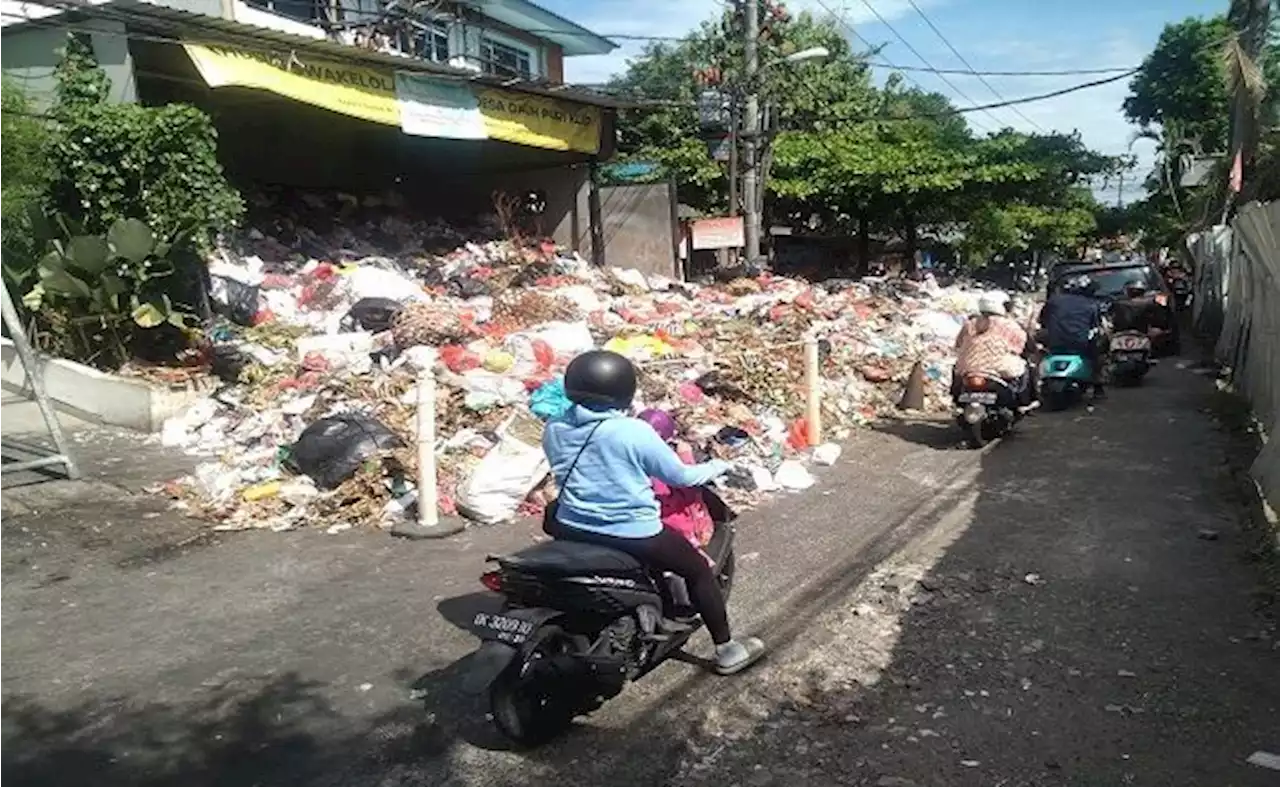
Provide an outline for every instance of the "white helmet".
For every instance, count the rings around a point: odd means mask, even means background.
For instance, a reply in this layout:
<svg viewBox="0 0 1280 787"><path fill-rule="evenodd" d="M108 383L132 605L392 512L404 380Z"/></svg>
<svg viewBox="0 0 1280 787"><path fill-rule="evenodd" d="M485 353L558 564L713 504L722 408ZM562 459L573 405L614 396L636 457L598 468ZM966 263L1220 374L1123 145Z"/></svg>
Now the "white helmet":
<svg viewBox="0 0 1280 787"><path fill-rule="evenodd" d="M988 315L996 315L1005 316L1007 312L1005 304L1009 297L1004 292L991 292L983 295L979 298L978 305L978 310L981 314Z"/></svg>

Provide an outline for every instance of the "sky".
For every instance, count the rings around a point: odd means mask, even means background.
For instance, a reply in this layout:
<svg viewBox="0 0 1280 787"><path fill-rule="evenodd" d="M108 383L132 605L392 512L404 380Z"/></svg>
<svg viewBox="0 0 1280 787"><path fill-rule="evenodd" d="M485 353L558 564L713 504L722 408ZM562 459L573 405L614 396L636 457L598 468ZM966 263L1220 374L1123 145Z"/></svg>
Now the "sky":
<svg viewBox="0 0 1280 787"><path fill-rule="evenodd" d="M901 66L925 65L893 32L907 40L934 69L963 69L967 68L925 20L925 16L977 71L1046 71L1137 66L1152 49L1164 25L1192 16L1209 16L1226 11L1226 0L914 0L919 12L906 0L793 0L784 4L791 12L810 11L821 18L835 15L874 45L886 44L880 58ZM1110 84L1016 107L967 114L972 126L980 133L1008 126L1027 132L1079 130L1087 146L1106 154L1137 154L1140 174L1151 170L1153 147L1144 140L1129 147L1135 129L1124 120L1121 105L1127 93L1127 78ZM726 0L539 0L540 4L602 35L682 36L723 9ZM1097 76L987 76L991 89L972 74L946 75L948 86L937 73L909 73L923 88L948 95L956 107L987 104L998 100L991 87L1005 100L1044 93L1101 78ZM610 55L567 58L566 82L594 84L625 70L627 61L642 54L644 42L620 41L621 48ZM1115 183L1098 197L1112 203L1118 198ZM1125 202L1141 196L1135 183L1127 184ZM866 48L844 26L840 27L858 51ZM876 68L877 81L882 81L891 71ZM872 8L889 24L878 21Z"/></svg>

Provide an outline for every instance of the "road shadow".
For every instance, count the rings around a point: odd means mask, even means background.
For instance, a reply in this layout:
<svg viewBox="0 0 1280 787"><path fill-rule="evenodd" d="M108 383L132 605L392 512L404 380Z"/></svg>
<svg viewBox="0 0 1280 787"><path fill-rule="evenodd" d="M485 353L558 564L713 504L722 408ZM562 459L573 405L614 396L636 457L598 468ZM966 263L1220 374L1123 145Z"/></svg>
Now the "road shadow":
<svg viewBox="0 0 1280 787"><path fill-rule="evenodd" d="M481 591L441 600L437 606L437 612L452 625L461 630L470 633L473 629L473 622L477 614L481 612L496 613L501 611L503 600L501 596L495 593Z"/></svg>
<svg viewBox="0 0 1280 787"><path fill-rule="evenodd" d="M1245 763L1253 751L1274 751L1280 687L1274 680L1277 609L1263 605L1238 500L1224 465L1225 439L1201 412L1213 391L1202 377L1162 375L1158 386L1109 401L1096 418L1030 425L1020 440L974 457L982 464L975 482L953 501L929 534L826 608L824 642L790 654L786 681L757 680L720 705L717 715L759 719L692 742L673 785L695 787L734 783L834 785L1232 785L1250 787L1274 784L1274 772Z"/></svg>
<svg viewBox="0 0 1280 787"><path fill-rule="evenodd" d="M952 419L925 418L917 419L881 419L871 426L876 431L891 435L909 443L939 450L959 450L964 448L964 437Z"/></svg>

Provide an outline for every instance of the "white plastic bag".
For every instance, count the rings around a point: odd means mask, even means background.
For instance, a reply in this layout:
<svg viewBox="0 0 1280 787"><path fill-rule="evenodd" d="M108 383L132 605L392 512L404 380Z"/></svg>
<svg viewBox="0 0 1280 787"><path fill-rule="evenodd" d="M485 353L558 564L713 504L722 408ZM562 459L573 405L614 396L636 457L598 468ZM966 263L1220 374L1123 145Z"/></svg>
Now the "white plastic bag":
<svg viewBox="0 0 1280 787"><path fill-rule="evenodd" d="M774 476L775 482L784 489L790 491L803 491L813 486L817 481L802 464L793 460L783 461Z"/></svg>
<svg viewBox="0 0 1280 787"><path fill-rule="evenodd" d="M417 282L398 272L369 265L361 265L347 275L347 287L353 301L358 301L365 298L386 298L402 302L424 302L430 299Z"/></svg>
<svg viewBox="0 0 1280 787"><path fill-rule="evenodd" d="M545 477L550 469L542 449L528 445L513 437L503 434L498 443L476 467L473 473L459 493L456 503L459 512L462 516L482 524L495 524L512 519L525 498Z"/></svg>
<svg viewBox="0 0 1280 787"><path fill-rule="evenodd" d="M482 410L491 407L515 404L526 401L528 397L527 391L520 380L480 369L466 371L462 376L463 386L467 392L463 405L472 410Z"/></svg>
<svg viewBox="0 0 1280 787"><path fill-rule="evenodd" d="M594 348L595 344L588 326L585 322L550 322L526 334L532 338L543 339L559 357L571 357Z"/></svg>

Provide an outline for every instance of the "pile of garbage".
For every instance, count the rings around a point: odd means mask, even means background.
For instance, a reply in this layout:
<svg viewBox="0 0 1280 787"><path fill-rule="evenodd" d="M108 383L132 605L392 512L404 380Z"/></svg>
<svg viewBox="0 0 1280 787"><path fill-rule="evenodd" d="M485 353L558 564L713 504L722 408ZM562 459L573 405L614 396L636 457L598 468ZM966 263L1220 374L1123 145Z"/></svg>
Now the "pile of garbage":
<svg viewBox="0 0 1280 787"><path fill-rule="evenodd" d="M488 524L537 513L554 492L540 447L542 425L568 408L561 375L571 357L595 346L615 350L636 361L641 377L637 406L669 411L697 456L727 458L739 468L725 493L735 505L749 507L773 493L805 489L816 483L808 465L837 461L837 444L812 446L805 411L804 339L819 338L824 439L839 440L851 428L895 411L908 376L917 365L924 371L926 410L945 410L955 337L981 292L906 280L832 281L818 284L766 274L715 284L689 284L618 268L602 270L549 242L532 244L501 239L496 231L401 219L394 205L369 205L353 198L309 196L290 218L250 230L211 259L212 298L224 318L212 333L207 366L225 385L164 427L163 442L215 457L165 490L221 529L290 528L320 524L334 532L365 523L389 527L416 514L418 380L431 373L437 381L435 450L440 511Z"/></svg>

